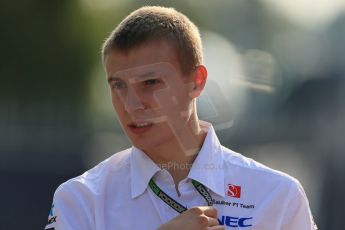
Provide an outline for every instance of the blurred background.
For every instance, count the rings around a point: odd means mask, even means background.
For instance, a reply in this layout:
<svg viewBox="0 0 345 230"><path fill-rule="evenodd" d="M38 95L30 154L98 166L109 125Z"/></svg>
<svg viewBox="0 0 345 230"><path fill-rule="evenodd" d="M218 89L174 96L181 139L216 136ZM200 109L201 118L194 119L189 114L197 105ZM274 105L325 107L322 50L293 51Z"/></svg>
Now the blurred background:
<svg viewBox="0 0 345 230"><path fill-rule="evenodd" d="M43 229L46 223L54 191L64 181L80 174L116 152L130 145L120 128L112 108L100 57L100 45L120 20L133 10L143 5L158 5L171 6L184 13L200 28L204 45L205 63L209 71L209 81L205 92L198 102L200 117L213 123L221 141L225 146L272 167L288 173L299 179L306 190L316 222L321 230L343 229L343 214L345 187L343 176L345 172L345 137L345 0L310 0L288 1L264 0L219 0L215 1L199 0L174 1L82 0L33 0L29 1L7 0L0 2L0 182L0 229Z"/></svg>

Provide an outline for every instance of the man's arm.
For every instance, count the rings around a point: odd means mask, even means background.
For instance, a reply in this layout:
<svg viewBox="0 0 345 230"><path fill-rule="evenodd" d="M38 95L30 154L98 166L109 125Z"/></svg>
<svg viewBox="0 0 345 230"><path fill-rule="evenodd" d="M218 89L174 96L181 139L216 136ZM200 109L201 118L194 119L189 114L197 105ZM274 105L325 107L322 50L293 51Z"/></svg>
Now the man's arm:
<svg viewBox="0 0 345 230"><path fill-rule="evenodd" d="M86 210L89 210L90 203L86 201L84 197L81 197L80 192L76 193L75 189L70 189L63 184L55 191L52 207L49 213L48 224L46 225L45 230L73 230L77 229L90 230L92 229L91 224L92 219L90 213Z"/></svg>
<svg viewBox="0 0 345 230"><path fill-rule="evenodd" d="M296 186L294 194L290 202L283 218L282 225L281 229L284 230L299 229L312 230L316 230L317 228L316 224L315 224L309 207L309 203L306 195L304 190L302 186L298 181Z"/></svg>

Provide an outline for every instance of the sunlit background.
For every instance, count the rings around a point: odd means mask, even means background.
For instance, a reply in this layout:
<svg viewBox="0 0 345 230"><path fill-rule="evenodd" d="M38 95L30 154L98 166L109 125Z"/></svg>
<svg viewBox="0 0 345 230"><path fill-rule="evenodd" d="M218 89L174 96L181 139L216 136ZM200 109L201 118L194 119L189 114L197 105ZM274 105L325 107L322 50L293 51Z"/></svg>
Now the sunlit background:
<svg viewBox="0 0 345 230"><path fill-rule="evenodd" d="M189 16L200 28L204 45L205 63L209 72L209 82L198 104L200 118L213 122L222 143L229 148L296 177L302 182L310 201L312 211L320 229L343 229L345 183L345 143L345 0L302 0L288 1L266 0L216 0L160 1L98 0L12 1L8 0L0 2L0 81L0 229L41 229L45 226L54 191L60 183L83 172L114 153L130 145L120 128L112 108L100 57L100 48L104 39L123 17L143 4L171 6Z"/></svg>

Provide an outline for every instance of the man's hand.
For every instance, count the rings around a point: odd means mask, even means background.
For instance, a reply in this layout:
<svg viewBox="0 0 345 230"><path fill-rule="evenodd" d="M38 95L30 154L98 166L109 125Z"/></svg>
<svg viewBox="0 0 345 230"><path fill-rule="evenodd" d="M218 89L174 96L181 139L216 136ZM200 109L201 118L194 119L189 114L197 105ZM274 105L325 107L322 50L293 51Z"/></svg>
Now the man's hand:
<svg viewBox="0 0 345 230"><path fill-rule="evenodd" d="M217 209L213 207L206 206L204 207L194 207L184 212L170 221L159 227L157 230L176 230L174 229L183 230L224 230L223 226L219 225L217 217Z"/></svg>

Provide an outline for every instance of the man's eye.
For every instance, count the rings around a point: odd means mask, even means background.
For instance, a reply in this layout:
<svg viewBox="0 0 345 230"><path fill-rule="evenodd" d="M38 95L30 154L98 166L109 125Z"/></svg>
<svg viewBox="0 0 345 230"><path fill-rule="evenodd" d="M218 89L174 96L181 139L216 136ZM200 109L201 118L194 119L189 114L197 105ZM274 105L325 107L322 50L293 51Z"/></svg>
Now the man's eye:
<svg viewBox="0 0 345 230"><path fill-rule="evenodd" d="M144 83L146 85L154 85L159 83L162 81L159 79L148 79L150 80L145 80Z"/></svg>
<svg viewBox="0 0 345 230"><path fill-rule="evenodd" d="M111 88L116 89L123 89L127 87L125 83L121 81L115 81L111 83Z"/></svg>

